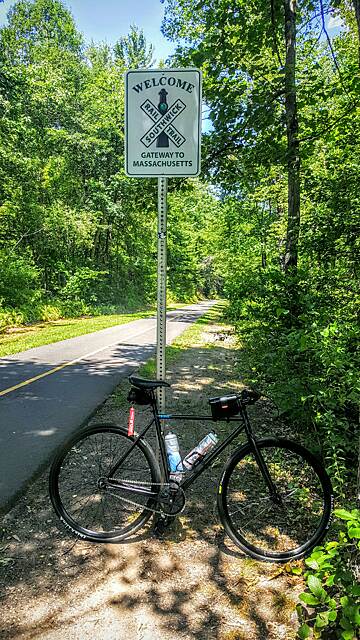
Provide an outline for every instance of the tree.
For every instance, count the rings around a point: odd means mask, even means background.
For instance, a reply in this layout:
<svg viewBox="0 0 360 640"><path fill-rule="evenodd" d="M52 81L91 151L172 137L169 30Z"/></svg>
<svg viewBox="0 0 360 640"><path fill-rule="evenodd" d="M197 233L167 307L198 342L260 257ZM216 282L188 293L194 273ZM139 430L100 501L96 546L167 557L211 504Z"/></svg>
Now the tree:
<svg viewBox="0 0 360 640"><path fill-rule="evenodd" d="M353 444L358 427L358 364L355 344L359 334L355 308L359 301L358 264L360 259L357 239L359 210L358 193L360 150L358 35L351 3L337 2L349 29L330 39L326 29L326 17L334 5L307 1L275 0L253 4L238 0L216 0L212 3L183 0L167 0L163 32L178 43L175 59L178 64L201 66L204 76L204 94L212 127L205 137L205 167L209 180L217 185L223 202L218 253L223 266L224 288L231 302L230 313L240 332L249 361L248 380L259 385L274 397L286 415L307 431L314 430L316 443L322 447L338 491L342 493L356 465Z"/></svg>
<svg viewBox="0 0 360 640"><path fill-rule="evenodd" d="M356 20L358 33L358 51L359 67L360 65L360 0L353 0L354 9L355 13Z"/></svg>
<svg viewBox="0 0 360 640"><path fill-rule="evenodd" d="M124 67L130 69L147 68L153 66L154 62L153 56L154 52L154 48L152 44L148 45L145 38L143 30L139 28L135 25L131 25L129 34L120 38L114 47L115 58L117 62L121 63Z"/></svg>
<svg viewBox="0 0 360 640"><path fill-rule="evenodd" d="M285 257L284 262L285 270L290 268L297 269L298 255L298 246L300 227L300 164L299 131L297 112L296 69L296 0L284 0L285 48L286 49L284 75L285 97L285 107L287 142L288 201L288 214Z"/></svg>
<svg viewBox="0 0 360 640"><path fill-rule="evenodd" d="M205 98L208 102L214 130L209 137L208 152L208 164L227 188L236 190L246 173L248 180L257 183L259 165L269 172L270 165L279 165L279 177L286 169L288 185L288 199L286 245L283 262L285 269L297 266L298 241L300 226L300 158L296 97L297 87L295 80L296 64L296 3L292 0L262 2L255 8L240 0L225 3L221 0L211 4L168 0L163 30L172 39L184 39L185 45L178 46L177 55L180 62L200 65L204 68L205 82Z"/></svg>
<svg viewBox="0 0 360 640"><path fill-rule="evenodd" d="M131 180L124 175L124 90L123 73L129 65L145 66L152 63L153 46L147 45L142 30L132 26L130 34L121 38L115 47L93 43L86 49L70 13L59 0L19 0L10 11L8 22L0 31L0 105L2 112L0 123L0 268L8 274L1 295L0 304L11 307L31 303L24 313L36 313L33 300L65 300L67 309L84 310L84 306L70 307L73 301L86 304L125 304L129 307L153 301L156 293L156 180ZM178 238L182 251L173 244L174 256L171 283L173 296L190 297L200 288L192 281L200 272L205 250L199 251L190 213L185 221L176 207L179 222ZM189 189L189 206L202 227L198 193ZM18 271L19 292L15 298L12 291L15 271ZM178 181L175 190L184 189L184 181Z"/></svg>

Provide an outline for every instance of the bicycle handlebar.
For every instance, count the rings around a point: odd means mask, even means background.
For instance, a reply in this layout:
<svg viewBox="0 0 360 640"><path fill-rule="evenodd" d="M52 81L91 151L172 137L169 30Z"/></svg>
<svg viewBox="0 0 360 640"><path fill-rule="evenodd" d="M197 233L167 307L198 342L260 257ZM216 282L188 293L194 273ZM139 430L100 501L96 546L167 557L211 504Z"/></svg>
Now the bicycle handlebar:
<svg viewBox="0 0 360 640"><path fill-rule="evenodd" d="M261 395L260 393L251 389L246 388L242 390L240 394L236 394L241 403L246 405L255 404L256 401L260 399Z"/></svg>

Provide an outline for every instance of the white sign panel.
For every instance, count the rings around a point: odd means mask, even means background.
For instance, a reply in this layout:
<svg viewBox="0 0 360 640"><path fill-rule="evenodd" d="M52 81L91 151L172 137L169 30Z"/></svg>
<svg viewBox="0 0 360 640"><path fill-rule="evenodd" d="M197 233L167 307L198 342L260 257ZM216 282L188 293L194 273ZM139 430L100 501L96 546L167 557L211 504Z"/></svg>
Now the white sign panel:
<svg viewBox="0 0 360 640"><path fill-rule="evenodd" d="M150 177L168 177L175 176L184 177L200 175L201 112L201 71L196 69L152 69L127 71L125 78L125 152L126 172L127 176Z"/></svg>

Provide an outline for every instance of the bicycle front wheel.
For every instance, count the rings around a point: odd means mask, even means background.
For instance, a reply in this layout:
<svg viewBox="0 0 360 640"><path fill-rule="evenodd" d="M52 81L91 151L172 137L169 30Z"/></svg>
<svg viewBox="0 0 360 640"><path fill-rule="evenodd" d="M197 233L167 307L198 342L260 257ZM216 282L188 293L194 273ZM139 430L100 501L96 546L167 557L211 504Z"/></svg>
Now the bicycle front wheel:
<svg viewBox="0 0 360 640"><path fill-rule="evenodd" d="M136 532L151 516L155 500L131 490L132 486L143 486L154 492L159 491L161 478L159 466L152 450L146 441L139 440L114 475L114 479L128 482L128 489L106 488L106 480L110 470L132 446L135 438L127 436L127 429L113 425L94 425L79 432L64 446L55 458L51 467L49 481L50 498L57 514L66 527L79 537L94 542L117 542Z"/></svg>
<svg viewBox="0 0 360 640"><path fill-rule="evenodd" d="M248 443L234 453L227 464L219 484L218 493L218 507L221 520L226 531L235 544L248 554L256 559L277 562L284 562L300 558L310 552L323 538L330 524L332 505L332 489L328 475L317 458L302 446L287 440L275 438L268 438L257 442L258 446L280 498L278 502L273 500L255 458L251 447Z"/></svg>

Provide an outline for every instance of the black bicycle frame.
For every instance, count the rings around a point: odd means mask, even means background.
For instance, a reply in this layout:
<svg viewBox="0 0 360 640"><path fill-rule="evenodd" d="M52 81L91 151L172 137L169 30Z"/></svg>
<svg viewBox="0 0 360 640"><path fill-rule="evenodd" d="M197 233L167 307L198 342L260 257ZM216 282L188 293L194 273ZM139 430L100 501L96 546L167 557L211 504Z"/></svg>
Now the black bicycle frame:
<svg viewBox="0 0 360 640"><path fill-rule="evenodd" d="M252 432L248 416L245 407L241 405L239 417L230 418L225 421L242 423L220 443L215 446L206 456L202 461L195 465L188 476L180 483L180 487L185 491L213 462L222 452L241 432L245 431L250 445L265 481L270 491L271 497L277 500L278 496L276 489ZM135 447L139 440L143 439L145 435L155 422L155 425L162 465L166 483L168 483L170 474L168 467L164 440L161 427L161 421L182 420L194 421L199 420L213 422L212 416L203 416L187 414L158 414L156 402L153 402L152 406L153 414L153 418L140 434L135 438L132 445L117 462L112 468L109 473L108 480L109 486L116 487L156 499L159 493L132 484L131 488L126 484L112 477L124 461Z"/></svg>

